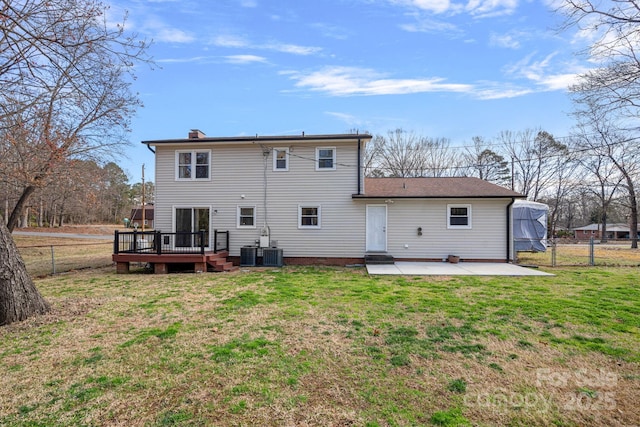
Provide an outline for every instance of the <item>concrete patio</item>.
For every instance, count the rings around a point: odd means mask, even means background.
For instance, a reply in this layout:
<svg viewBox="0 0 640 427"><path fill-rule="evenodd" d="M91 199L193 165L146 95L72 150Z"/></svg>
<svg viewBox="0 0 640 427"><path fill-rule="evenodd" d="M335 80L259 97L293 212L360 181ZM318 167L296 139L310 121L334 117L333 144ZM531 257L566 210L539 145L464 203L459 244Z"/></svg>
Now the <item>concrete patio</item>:
<svg viewBox="0 0 640 427"><path fill-rule="evenodd" d="M397 262L394 264L370 265L366 266L369 274L374 275L426 275L449 276L459 275L502 276L555 276L552 274L539 270L506 263L473 263L475 262L453 264L445 262Z"/></svg>

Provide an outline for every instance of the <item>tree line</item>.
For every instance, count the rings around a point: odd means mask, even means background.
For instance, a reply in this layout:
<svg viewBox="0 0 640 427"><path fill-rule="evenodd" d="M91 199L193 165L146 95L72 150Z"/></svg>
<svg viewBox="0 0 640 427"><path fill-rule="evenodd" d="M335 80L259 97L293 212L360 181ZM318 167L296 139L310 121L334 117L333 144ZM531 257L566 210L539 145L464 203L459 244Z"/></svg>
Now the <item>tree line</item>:
<svg viewBox="0 0 640 427"><path fill-rule="evenodd" d="M634 194L640 179L640 140L633 130L617 127L612 123L591 117L589 122L583 119L569 136L558 138L543 130L504 131L494 138L473 137L465 146L454 146L449 139L426 137L401 129L390 131L385 135L376 135L365 151L365 174L370 177L424 177L467 176L480 178L511 189L524 195L530 200L547 204L550 208L549 225L552 235L568 234L572 228L598 222L605 232L607 223L620 223L631 224L633 215L637 218L637 202Z"/></svg>
<svg viewBox="0 0 640 427"><path fill-rule="evenodd" d="M68 161L63 173L58 178L35 190L28 203L18 217L17 228L34 227L61 227L68 224L120 223L131 214L131 208L142 205L142 182L130 185L128 175L114 162L109 162L102 166L91 160L74 160ZM15 208L21 194L20 168L5 168L0 171L0 213L6 222ZM153 203L154 186L152 182L145 182L145 203Z"/></svg>

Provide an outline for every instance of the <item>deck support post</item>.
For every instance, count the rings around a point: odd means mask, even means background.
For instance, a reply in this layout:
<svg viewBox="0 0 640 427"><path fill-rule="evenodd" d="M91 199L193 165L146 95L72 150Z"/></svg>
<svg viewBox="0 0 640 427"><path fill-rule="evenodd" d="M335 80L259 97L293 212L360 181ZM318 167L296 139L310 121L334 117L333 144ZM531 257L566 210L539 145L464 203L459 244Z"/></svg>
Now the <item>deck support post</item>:
<svg viewBox="0 0 640 427"><path fill-rule="evenodd" d="M117 274L125 274L129 273L129 262L117 262L116 270Z"/></svg>
<svg viewBox="0 0 640 427"><path fill-rule="evenodd" d="M155 263L153 264L154 268L154 274L168 274L168 268L166 263Z"/></svg>

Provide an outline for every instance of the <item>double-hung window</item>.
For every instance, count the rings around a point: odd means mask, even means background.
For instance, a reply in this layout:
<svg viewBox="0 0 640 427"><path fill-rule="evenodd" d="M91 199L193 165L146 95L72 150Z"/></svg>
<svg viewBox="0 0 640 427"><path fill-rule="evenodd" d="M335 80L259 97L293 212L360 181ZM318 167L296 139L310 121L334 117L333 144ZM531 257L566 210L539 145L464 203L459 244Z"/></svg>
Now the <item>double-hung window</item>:
<svg viewBox="0 0 640 427"><path fill-rule="evenodd" d="M303 229L314 229L321 228L321 205L298 205L298 228Z"/></svg>
<svg viewBox="0 0 640 427"><path fill-rule="evenodd" d="M256 228L256 210L255 206L238 206L237 211L237 228Z"/></svg>
<svg viewBox="0 0 640 427"><path fill-rule="evenodd" d="M336 170L336 147L316 147L316 170Z"/></svg>
<svg viewBox="0 0 640 427"><path fill-rule="evenodd" d="M447 228L452 229L472 229L472 218L471 214L472 212L471 205L467 204L461 205L456 204L456 205L451 204L447 206Z"/></svg>
<svg viewBox="0 0 640 427"><path fill-rule="evenodd" d="M210 176L211 154L210 150L204 150L200 151L176 151L176 180L209 180Z"/></svg>
<svg viewBox="0 0 640 427"><path fill-rule="evenodd" d="M289 148L273 148L273 171L289 171Z"/></svg>

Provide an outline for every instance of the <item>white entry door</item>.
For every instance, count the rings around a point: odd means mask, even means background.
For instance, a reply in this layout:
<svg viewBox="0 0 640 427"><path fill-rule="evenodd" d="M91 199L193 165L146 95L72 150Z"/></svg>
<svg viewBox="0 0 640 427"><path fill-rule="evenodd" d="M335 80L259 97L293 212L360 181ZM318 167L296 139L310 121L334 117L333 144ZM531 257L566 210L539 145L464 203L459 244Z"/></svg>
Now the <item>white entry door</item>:
<svg viewBox="0 0 640 427"><path fill-rule="evenodd" d="M387 205L366 205L366 251L371 252L386 252L387 248L387 239L386 235L387 221Z"/></svg>

